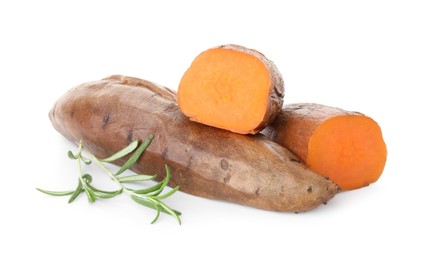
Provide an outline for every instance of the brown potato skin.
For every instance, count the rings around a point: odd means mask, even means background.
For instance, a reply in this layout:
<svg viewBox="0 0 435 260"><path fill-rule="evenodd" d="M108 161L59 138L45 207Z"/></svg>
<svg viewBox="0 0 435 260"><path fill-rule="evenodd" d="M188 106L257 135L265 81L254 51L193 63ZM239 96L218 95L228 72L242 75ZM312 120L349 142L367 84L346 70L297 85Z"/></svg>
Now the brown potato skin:
<svg viewBox="0 0 435 260"><path fill-rule="evenodd" d="M299 158L306 163L310 139L318 126L327 120L334 117L348 115L354 115L363 116L363 114L357 112L349 111L334 107L312 103L298 103L285 105L278 117L275 121L262 131L262 133L271 139L287 148Z"/></svg>
<svg viewBox="0 0 435 260"><path fill-rule="evenodd" d="M144 80L123 76L112 76L105 79L80 85L70 90L56 102L49 115L54 127L69 140L76 143L83 139L84 147L100 158L106 157L121 149L134 140L142 140L152 134L156 137L132 170L140 173L157 174L159 180L165 176L164 164L169 164L172 176L169 186L179 185L181 190L187 193L208 198L228 201L268 210L297 212L310 210L320 204L325 203L340 190L336 184L311 171L286 149L262 135L246 136L192 122L179 111L176 101L176 95L173 91ZM121 165L125 160L118 160L116 164Z"/></svg>

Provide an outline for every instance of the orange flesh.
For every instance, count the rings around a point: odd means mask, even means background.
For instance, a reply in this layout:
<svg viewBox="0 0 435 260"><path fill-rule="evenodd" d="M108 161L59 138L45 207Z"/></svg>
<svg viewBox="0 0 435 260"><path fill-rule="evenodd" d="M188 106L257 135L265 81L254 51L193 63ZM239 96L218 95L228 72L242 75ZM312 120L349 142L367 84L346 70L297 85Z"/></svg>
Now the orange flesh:
<svg viewBox="0 0 435 260"><path fill-rule="evenodd" d="M238 51L220 48L208 50L200 54L193 62L191 66L183 76L178 89L178 101L181 111L192 120L216 127L225 129L242 134L251 133L264 119L268 105L271 81L269 71L265 64L255 56Z"/></svg>
<svg viewBox="0 0 435 260"><path fill-rule="evenodd" d="M383 140L381 130L375 121L368 117L364 116L338 116L327 120L318 126L311 138L310 138L306 163L313 170L329 178L335 182L344 190L350 190L360 188L368 185L376 181L381 175L385 165L387 153L386 146Z"/></svg>

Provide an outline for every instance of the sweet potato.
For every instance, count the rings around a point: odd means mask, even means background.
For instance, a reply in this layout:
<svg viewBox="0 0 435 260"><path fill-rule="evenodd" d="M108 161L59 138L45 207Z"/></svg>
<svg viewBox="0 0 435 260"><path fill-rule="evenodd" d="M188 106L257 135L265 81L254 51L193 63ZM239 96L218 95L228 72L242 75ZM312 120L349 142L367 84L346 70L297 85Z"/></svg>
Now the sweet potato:
<svg viewBox="0 0 435 260"><path fill-rule="evenodd" d="M180 190L194 195L233 202L263 209L278 211L306 211L328 201L339 189L335 183L309 170L287 149L273 142L263 135L249 136L236 134L190 121L180 111L176 102L176 96L173 91L144 80L122 76L112 76L105 79L83 84L70 90L56 102L49 115L54 127L63 135L74 143L83 140L84 147L100 158L108 156L135 140L141 140L153 134L155 139L133 169L139 173L157 174L159 180L164 177L164 164L168 164L172 170L171 186L180 185ZM116 164L121 164L125 161L119 160Z"/></svg>
<svg viewBox="0 0 435 260"><path fill-rule="evenodd" d="M366 186L378 180L382 173L386 162L387 152L380 127L374 120L360 113L347 111L337 108L316 104L293 104L285 107L275 122L262 132L274 141L286 147L307 164L310 169L329 178L335 182L344 190L351 190Z"/></svg>
<svg viewBox="0 0 435 260"><path fill-rule="evenodd" d="M182 112L192 120L208 125L243 134L254 134L260 131L275 119L283 104L284 88L283 80L278 70L272 61L268 60L264 55L257 51L236 45L225 45L202 52L197 56L183 76L180 82L178 92L178 103Z"/></svg>

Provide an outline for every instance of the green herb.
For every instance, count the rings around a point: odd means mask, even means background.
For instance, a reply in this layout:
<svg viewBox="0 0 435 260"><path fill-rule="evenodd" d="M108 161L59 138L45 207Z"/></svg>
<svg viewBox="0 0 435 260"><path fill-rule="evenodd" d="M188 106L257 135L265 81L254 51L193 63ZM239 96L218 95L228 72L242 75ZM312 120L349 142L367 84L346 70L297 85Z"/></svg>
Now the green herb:
<svg viewBox="0 0 435 260"><path fill-rule="evenodd" d="M122 193L126 193L136 202L142 205L153 209L157 211L156 215L151 223L155 223L158 219L161 211L175 217L179 224L181 224L180 217L181 213L167 206L162 200L174 194L179 188L178 186L166 193L161 195L162 192L170 180L171 175L169 166L165 165L166 175L165 179L150 187L139 189L131 189L124 186L124 183L148 181L155 179L156 175L138 175L136 174L123 176L119 176L136 163L139 158L146 150L155 136L151 135L139 145L139 141L135 141L106 159L99 159L91 153L83 149L82 141L79 142L78 151L75 155L72 151L68 151L68 157L77 161L79 173L78 183L75 190L61 191L51 191L37 188L38 191L55 196L64 196L71 195L68 203L73 202L80 194L84 193L88 196L88 201L92 203L99 199L107 199L112 198ZM96 188L91 184L92 180L92 176L88 173L84 173L82 164L88 165L94 162L114 181L119 185L120 189L112 191L107 191ZM116 173L112 173L103 163L111 162L120 159L131 153L133 153L126 162ZM91 159L82 155L84 151Z"/></svg>

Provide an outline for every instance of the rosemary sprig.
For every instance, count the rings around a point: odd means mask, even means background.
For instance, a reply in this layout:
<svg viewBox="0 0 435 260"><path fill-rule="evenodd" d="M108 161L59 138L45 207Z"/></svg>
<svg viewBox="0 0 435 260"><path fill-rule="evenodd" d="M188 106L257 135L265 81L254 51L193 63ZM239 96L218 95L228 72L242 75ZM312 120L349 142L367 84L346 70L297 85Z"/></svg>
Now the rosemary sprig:
<svg viewBox="0 0 435 260"><path fill-rule="evenodd" d="M136 202L142 205L156 210L157 212L155 217L151 223L155 223L158 219L161 211L175 217L179 224L181 224L180 217L181 213L167 206L162 200L174 194L179 188L178 186L164 194L161 194L164 189L170 180L171 176L169 165L165 165L166 177L160 182L150 187L141 189L131 189L125 186L124 183L147 181L155 179L156 175L140 175L136 174L119 176L136 163L139 158L146 150L155 136L151 135L139 145L138 141L133 142L121 150L109 157L104 159L100 159L88 151L83 150L82 140L79 142L78 151L75 155L70 150L68 153L69 158L77 161L79 173L78 183L75 190L61 191L50 191L37 188L38 191L55 196L64 196L71 195L68 203L73 202L78 196L84 192L87 196L90 203L92 203L99 199L107 199L112 198L122 193L126 193ZM120 189L112 191L107 191L99 189L91 185L92 179L91 175L83 171L82 163L89 165L94 162L114 181L119 185ZM116 173L112 173L103 163L109 163L124 157L132 152L132 154L126 162ZM84 151L91 159L82 155Z"/></svg>

